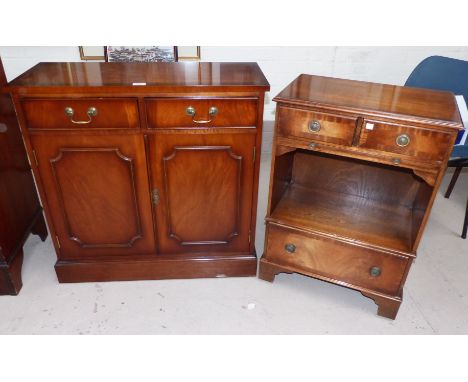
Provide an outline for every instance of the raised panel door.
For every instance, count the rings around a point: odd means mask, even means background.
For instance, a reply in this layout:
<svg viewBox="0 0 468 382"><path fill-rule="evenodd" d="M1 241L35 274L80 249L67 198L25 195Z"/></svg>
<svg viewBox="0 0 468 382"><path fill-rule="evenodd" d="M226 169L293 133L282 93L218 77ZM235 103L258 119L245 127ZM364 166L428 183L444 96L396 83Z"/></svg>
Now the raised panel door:
<svg viewBox="0 0 468 382"><path fill-rule="evenodd" d="M64 135L32 135L32 141L53 222L59 242L61 258L79 258L91 256L110 255L151 254L155 249L147 170L143 137L136 135Z"/></svg>
<svg viewBox="0 0 468 382"><path fill-rule="evenodd" d="M233 252L248 252L250 245L250 228L254 171L254 153L255 133L223 134L198 134L165 133L150 136L150 156L154 198L158 229L160 253L210 252L214 253Z"/></svg>

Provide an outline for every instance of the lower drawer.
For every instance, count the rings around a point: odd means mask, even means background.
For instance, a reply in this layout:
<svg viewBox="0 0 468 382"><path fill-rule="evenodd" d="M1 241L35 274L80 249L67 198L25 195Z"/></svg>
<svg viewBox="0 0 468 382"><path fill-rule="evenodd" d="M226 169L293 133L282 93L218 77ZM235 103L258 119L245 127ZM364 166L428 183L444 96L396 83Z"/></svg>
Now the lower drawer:
<svg viewBox="0 0 468 382"><path fill-rule="evenodd" d="M337 283L365 288L392 295L397 295L409 264L410 258L399 257L382 252L364 248L330 239L285 228L269 223L267 233L267 246L265 254L267 260L276 264L295 269L300 273L301 271L314 274L328 278Z"/></svg>

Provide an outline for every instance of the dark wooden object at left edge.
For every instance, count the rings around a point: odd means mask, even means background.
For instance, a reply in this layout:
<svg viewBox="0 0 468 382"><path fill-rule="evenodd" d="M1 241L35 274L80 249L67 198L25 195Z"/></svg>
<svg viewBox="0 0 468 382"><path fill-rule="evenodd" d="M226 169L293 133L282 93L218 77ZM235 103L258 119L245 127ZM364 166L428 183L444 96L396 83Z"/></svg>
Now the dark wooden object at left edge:
<svg viewBox="0 0 468 382"><path fill-rule="evenodd" d="M17 120L14 107L10 95L5 92L0 92L0 295L17 295L22 287L22 279L21 274L23 259L23 246L30 233L39 235L44 242L47 236L47 230L40 205ZM2 62L0 58L0 91L4 88L7 82Z"/></svg>

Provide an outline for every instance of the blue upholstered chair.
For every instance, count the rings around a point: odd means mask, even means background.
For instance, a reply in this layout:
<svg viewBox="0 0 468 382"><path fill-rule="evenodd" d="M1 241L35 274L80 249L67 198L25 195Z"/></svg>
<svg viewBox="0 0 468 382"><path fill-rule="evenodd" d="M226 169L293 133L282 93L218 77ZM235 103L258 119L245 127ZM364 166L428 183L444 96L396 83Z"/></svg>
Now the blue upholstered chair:
<svg viewBox="0 0 468 382"><path fill-rule="evenodd" d="M404 86L452 91L455 95L463 95L468 106L468 61L438 56L431 56L420 62L410 75ZM466 141L456 144L453 149L448 165L456 168L445 195L447 199L452 191L463 167L468 167L468 138ZM467 201L466 212L462 232L462 237L466 239L468 224L468 199ZM458 142L464 133L460 133Z"/></svg>

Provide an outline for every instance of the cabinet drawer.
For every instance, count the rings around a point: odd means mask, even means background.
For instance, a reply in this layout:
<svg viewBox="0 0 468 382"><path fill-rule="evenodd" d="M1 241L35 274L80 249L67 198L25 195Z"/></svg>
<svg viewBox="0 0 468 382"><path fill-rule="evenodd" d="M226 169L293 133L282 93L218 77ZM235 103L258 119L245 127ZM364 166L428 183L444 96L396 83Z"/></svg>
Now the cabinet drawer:
<svg viewBox="0 0 468 382"><path fill-rule="evenodd" d="M257 124L257 110L258 100L255 98L195 98L160 98L146 100L146 105L148 125L151 128L178 128L197 127L201 128L208 127L255 127Z"/></svg>
<svg viewBox="0 0 468 382"><path fill-rule="evenodd" d="M442 161L450 148L452 136L451 134L436 131L432 130L406 126L381 123L373 121L365 121L361 131L359 146L363 148L372 149L415 157L421 160L427 160Z"/></svg>
<svg viewBox="0 0 468 382"><path fill-rule="evenodd" d="M331 240L325 238L302 233L297 231L269 224L267 233L268 237L267 241L266 258L271 262L319 275L337 281L341 284L349 284L382 292L393 295L397 294L404 276L409 259L404 258Z"/></svg>
<svg viewBox="0 0 468 382"><path fill-rule="evenodd" d="M30 100L22 100L22 106L28 129L59 129L82 128L104 129L111 128L139 128L139 117L137 101L133 99L112 98L106 99L90 99Z"/></svg>
<svg viewBox="0 0 468 382"><path fill-rule="evenodd" d="M351 145L356 128L357 118L347 117L325 113L322 113L286 107L280 107L277 119L279 128L279 133L284 136L297 137L337 144L347 145Z"/></svg>

